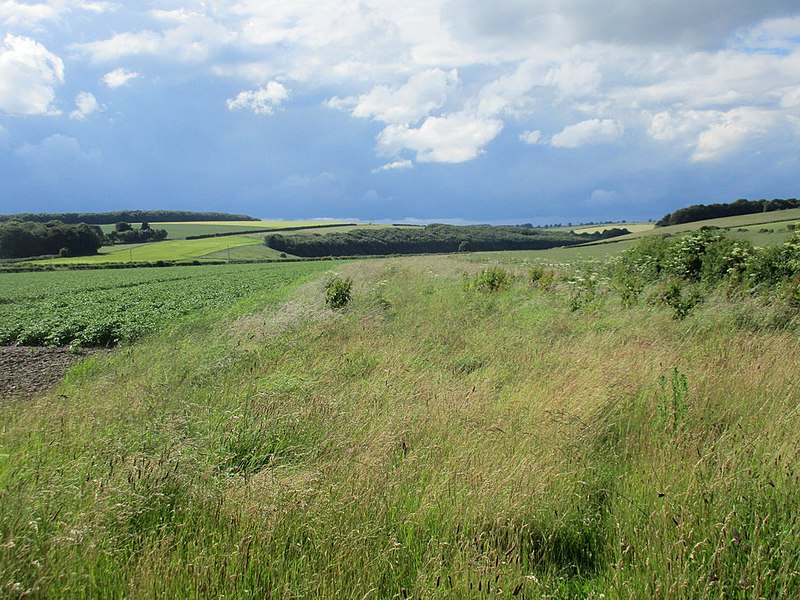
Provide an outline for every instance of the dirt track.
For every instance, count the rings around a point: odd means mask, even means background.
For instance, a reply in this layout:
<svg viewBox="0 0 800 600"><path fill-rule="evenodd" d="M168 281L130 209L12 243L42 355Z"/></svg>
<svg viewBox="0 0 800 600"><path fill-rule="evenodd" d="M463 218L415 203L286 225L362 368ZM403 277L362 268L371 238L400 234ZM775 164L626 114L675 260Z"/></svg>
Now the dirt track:
<svg viewBox="0 0 800 600"><path fill-rule="evenodd" d="M95 351L85 351L79 354L72 353L66 348L12 347L0 347L0 400L12 397L31 397L56 385L62 380L67 369L77 361Z"/></svg>

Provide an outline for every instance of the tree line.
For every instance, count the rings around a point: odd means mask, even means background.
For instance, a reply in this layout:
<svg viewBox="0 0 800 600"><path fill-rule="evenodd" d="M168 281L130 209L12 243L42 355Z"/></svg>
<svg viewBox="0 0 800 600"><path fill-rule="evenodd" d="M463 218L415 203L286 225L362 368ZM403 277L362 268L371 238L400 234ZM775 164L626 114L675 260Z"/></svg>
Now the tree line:
<svg viewBox="0 0 800 600"><path fill-rule="evenodd" d="M97 212L81 213L22 213L7 215L0 215L0 221L29 221L43 223L54 221L59 221L70 224L84 223L89 224L108 224L120 222L159 222L186 221L190 222L213 221L250 221L259 220L251 216L218 212L206 212L163 210L132 210L128 211Z"/></svg>
<svg viewBox="0 0 800 600"><path fill-rule="evenodd" d="M790 199L756 200L739 199L731 203L697 204L682 208L666 215L656 223L656 227L660 227L717 218L776 211L794 208L800 208L800 200L789 198Z"/></svg>
<svg viewBox="0 0 800 600"><path fill-rule="evenodd" d="M356 229L343 233L282 235L277 233L265 236L265 244L275 250L302 257L387 255L394 254L447 253L463 251L532 250L584 243L630 233L627 229L615 228L598 233L581 233L542 230L511 226L456 226L440 224L432 224L424 227L403 228L389 227L382 229Z"/></svg>
<svg viewBox="0 0 800 600"><path fill-rule="evenodd" d="M21 258L59 254L63 256L95 255L104 242L104 234L99 227L86 224L67 224L57 221L42 223L27 221L10 221L0 223L0 258Z"/></svg>

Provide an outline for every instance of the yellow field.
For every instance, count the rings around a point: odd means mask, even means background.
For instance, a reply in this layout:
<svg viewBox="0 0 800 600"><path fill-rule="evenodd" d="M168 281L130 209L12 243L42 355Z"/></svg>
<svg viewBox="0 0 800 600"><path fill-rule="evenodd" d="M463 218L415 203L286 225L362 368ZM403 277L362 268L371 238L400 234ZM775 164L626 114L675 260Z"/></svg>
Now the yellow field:
<svg viewBox="0 0 800 600"><path fill-rule="evenodd" d="M641 222L639 223L612 223L588 226L576 228L573 230L577 233L597 233L607 229L616 228L626 229L633 233L637 233L653 229L655 225L653 222Z"/></svg>

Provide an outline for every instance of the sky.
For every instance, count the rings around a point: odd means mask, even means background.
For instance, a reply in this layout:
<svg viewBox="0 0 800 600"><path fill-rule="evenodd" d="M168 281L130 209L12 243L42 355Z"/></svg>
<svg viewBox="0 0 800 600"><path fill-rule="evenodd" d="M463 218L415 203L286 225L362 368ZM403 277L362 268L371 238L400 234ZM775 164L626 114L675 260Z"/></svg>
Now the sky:
<svg viewBox="0 0 800 600"><path fill-rule="evenodd" d="M98 0L0 1L0 212L80 212L131 209L210 210L281 219L323 218L397 222L554 223L656 219L687 204L800 196L800 3L796 0L417 0L147 0L128 2Z"/></svg>

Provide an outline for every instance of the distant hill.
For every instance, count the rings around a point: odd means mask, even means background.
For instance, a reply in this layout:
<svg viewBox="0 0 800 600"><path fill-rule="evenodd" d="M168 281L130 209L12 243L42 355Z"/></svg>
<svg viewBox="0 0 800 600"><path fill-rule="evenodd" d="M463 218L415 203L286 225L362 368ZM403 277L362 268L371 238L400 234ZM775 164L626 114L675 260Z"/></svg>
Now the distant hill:
<svg viewBox="0 0 800 600"><path fill-rule="evenodd" d="M0 215L0 222L13 220L39 222L43 223L55 220L70 224L84 223L91 224L109 224L121 222L137 223L144 222L191 222L214 221L254 221L259 220L251 216L216 212L205 212L162 210L125 210L120 211L89 213L22 213L6 215Z"/></svg>
<svg viewBox="0 0 800 600"><path fill-rule="evenodd" d="M656 223L656 227L662 227L697 221L750 214L790 209L800 207L800 200L792 199L754 200L740 199L730 203L718 203L706 205L702 204L693 205L679 209L666 215Z"/></svg>

